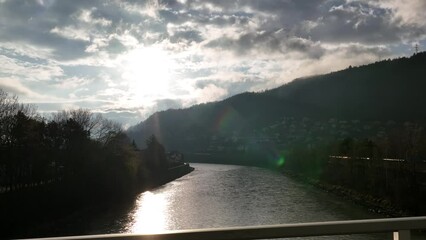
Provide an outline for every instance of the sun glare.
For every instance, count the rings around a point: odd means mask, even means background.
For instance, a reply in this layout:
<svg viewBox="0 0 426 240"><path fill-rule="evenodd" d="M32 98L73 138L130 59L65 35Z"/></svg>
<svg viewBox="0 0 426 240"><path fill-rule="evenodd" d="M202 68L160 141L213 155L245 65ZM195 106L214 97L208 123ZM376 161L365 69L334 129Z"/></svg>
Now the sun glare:
<svg viewBox="0 0 426 240"><path fill-rule="evenodd" d="M170 56L164 50L153 47L141 47L143 48L138 48L131 51L125 56L122 62L123 66L123 74L122 76L127 82L131 91L137 96L137 100L141 100L146 98L163 96L167 95L172 75L173 62Z"/></svg>
<svg viewBox="0 0 426 240"><path fill-rule="evenodd" d="M136 233L157 233L161 232L165 230L167 226L167 219L166 215L167 209L167 203L166 196L162 194L155 194L149 191L144 193L138 198L137 203L138 208L136 209L134 217L134 221L132 227L131 232Z"/></svg>

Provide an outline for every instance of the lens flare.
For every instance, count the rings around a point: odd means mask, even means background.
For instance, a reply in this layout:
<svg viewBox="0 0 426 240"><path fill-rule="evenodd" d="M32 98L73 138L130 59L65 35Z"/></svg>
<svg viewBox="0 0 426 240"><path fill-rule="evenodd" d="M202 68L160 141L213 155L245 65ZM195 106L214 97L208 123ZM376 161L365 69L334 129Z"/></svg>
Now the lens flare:
<svg viewBox="0 0 426 240"><path fill-rule="evenodd" d="M285 159L284 156L280 156L280 157L277 161L277 165L278 167L282 167L285 163Z"/></svg>
<svg viewBox="0 0 426 240"><path fill-rule="evenodd" d="M224 131L228 130L231 126L231 122L237 118L237 114L235 110L234 109L230 107L226 107L226 108L222 110L216 118L214 128L217 131Z"/></svg>

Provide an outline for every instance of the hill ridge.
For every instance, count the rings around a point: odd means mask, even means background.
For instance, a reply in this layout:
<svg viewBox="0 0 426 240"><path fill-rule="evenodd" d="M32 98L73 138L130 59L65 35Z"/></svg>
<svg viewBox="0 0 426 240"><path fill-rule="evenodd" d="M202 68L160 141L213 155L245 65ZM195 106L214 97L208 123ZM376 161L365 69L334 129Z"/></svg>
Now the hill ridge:
<svg viewBox="0 0 426 240"><path fill-rule="evenodd" d="M426 117L424 106L426 99L424 92L426 88L426 51L409 57L403 57L385 60L365 65L353 67L325 74L296 79L279 87L261 92L246 92L235 95L221 101L192 106L184 109L171 109L155 113L139 124L129 128L128 135L135 140L139 146L143 145L146 138L153 134L170 149L203 149L208 141L216 135L227 135L231 136L236 133L241 133L266 126L278 121L284 117L307 117L315 119L323 119L335 118L342 119L412 121L424 121Z"/></svg>

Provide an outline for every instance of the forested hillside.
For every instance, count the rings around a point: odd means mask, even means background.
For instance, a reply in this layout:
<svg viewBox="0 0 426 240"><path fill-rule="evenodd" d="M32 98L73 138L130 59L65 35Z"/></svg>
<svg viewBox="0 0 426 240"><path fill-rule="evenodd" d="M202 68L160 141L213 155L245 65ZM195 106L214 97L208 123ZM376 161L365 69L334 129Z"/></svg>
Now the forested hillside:
<svg viewBox="0 0 426 240"><path fill-rule="evenodd" d="M320 120L326 120L333 118L344 120L387 121L422 121L426 119L426 111L423 110L426 99L424 92L426 88L426 53L422 52L409 58L401 58L390 60L386 60L363 66L349 67L344 70L323 75L309 77L295 80L278 88L259 93L243 93L219 102L203 104L184 109L170 110L155 113L143 122L129 129L128 134L139 145L143 145L145 137L155 134L167 147L187 151L203 151L208 147L211 137L217 134L231 136L235 134L244 135L253 129L258 129L280 121L285 117L307 117Z"/></svg>

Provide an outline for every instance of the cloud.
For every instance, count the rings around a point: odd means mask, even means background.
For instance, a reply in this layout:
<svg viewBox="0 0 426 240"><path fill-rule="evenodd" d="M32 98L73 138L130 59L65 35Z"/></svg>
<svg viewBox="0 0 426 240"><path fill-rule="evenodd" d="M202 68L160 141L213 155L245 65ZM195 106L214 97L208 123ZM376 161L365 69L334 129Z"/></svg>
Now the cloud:
<svg viewBox="0 0 426 240"><path fill-rule="evenodd" d="M298 61L291 60L283 61L284 69L288 70L283 72L279 78L280 79L287 79L287 81L297 78L313 75L326 73L347 68L351 65L356 66L385 59L393 56L389 48L382 46L372 46L355 43L350 43L348 44L345 43L341 44L333 44L323 45L327 52L319 59L306 59Z"/></svg>
<svg viewBox="0 0 426 240"><path fill-rule="evenodd" d="M395 24L391 21L391 16L390 12L370 5L356 2L351 2L353 3L332 6L325 14L316 20L316 26L310 30L310 36L314 39L330 42L356 42L372 44L381 43L391 43L400 41L402 37L411 33L410 29L401 28L399 25Z"/></svg>
<svg viewBox="0 0 426 240"><path fill-rule="evenodd" d="M90 36L87 32L82 29L78 29L70 26L67 26L62 28L56 27L50 30L50 33L57 34L57 35L68 39L73 40L90 41Z"/></svg>
<svg viewBox="0 0 426 240"><path fill-rule="evenodd" d="M319 58L324 54L324 50L319 42L314 42L308 39L297 37L290 37L282 36L281 31L278 30L273 32L266 32L246 33L241 35L235 39L224 37L217 38L206 44L206 47L215 48L220 48L232 51L238 55L267 55L269 56L279 54L281 55L296 52L303 54L303 57L315 58Z"/></svg>
<svg viewBox="0 0 426 240"><path fill-rule="evenodd" d="M220 94L216 100L220 100L246 91L258 91L263 89L265 85L265 80L254 78L250 79L246 78L246 79L239 81L231 82L229 81L225 81L217 79L209 79L203 80L196 82L196 88L201 90L203 93L207 89L208 91L212 90L215 92ZM223 89L227 89L227 91L223 91Z"/></svg>
<svg viewBox="0 0 426 240"><path fill-rule="evenodd" d="M81 22L85 24L94 25L103 27L110 26L112 23L112 21L102 17L95 17L96 12L86 9L82 9L73 16L73 17L77 19Z"/></svg>
<svg viewBox="0 0 426 240"><path fill-rule="evenodd" d="M280 40L272 33L268 32L250 32L248 33L244 33L239 36L235 39L223 36L216 39L210 42L205 46L215 48L221 48L233 51L239 55L243 55L251 53L254 51L267 52L265 53L275 52L279 52L283 51Z"/></svg>
<svg viewBox="0 0 426 240"><path fill-rule="evenodd" d="M56 85L61 88L66 89L74 89L83 87L89 84L95 80L91 79L85 78L84 77L82 78L74 76L66 78L56 80Z"/></svg>
<svg viewBox="0 0 426 240"><path fill-rule="evenodd" d="M0 75L10 76L14 76L30 81L43 81L62 76L63 72L61 68L56 65L39 63L33 62L23 61L12 57L8 57L4 55L0 55L0 71L1 69Z"/></svg>
<svg viewBox="0 0 426 240"><path fill-rule="evenodd" d="M158 109L158 111L170 109L170 108L177 109L182 107L182 101L179 99L159 99L158 101L157 99L155 103L156 107L155 109Z"/></svg>
<svg viewBox="0 0 426 240"><path fill-rule="evenodd" d="M196 42L198 43L204 40L202 36L201 37L201 32L196 30L193 26L183 25L178 25L170 23L168 24L167 25L167 32L170 38L170 42L172 43L187 42Z"/></svg>
<svg viewBox="0 0 426 240"><path fill-rule="evenodd" d="M34 92L21 83L18 78L4 77L0 77L0 89L10 93L25 97L39 97L40 95Z"/></svg>
<svg viewBox="0 0 426 240"><path fill-rule="evenodd" d="M195 89L196 102L197 104L202 103L204 103L214 101L221 99L228 94L228 91L225 89L217 86L211 83L199 88Z"/></svg>
<svg viewBox="0 0 426 240"><path fill-rule="evenodd" d="M115 122L117 122L121 124L124 129L126 129L133 125L134 125L140 122L141 120L141 115L138 113L133 112L129 111L128 112L124 111L117 112L111 111L109 112L102 113L103 116Z"/></svg>
<svg viewBox="0 0 426 240"><path fill-rule="evenodd" d="M112 2L86 1L76 1L71 4L65 1L54 1L50 4L39 4L34 1L22 3L19 1L5 1L0 8L0 22L7 23L2 26L0 41L5 42L18 42L29 45L52 49L50 58L60 61L84 58L90 56L90 51L85 50L100 38L117 32L120 24L120 18L127 17L128 24L139 22L142 18L131 18L130 14L126 14Z"/></svg>
<svg viewBox="0 0 426 240"><path fill-rule="evenodd" d="M399 23L405 25L415 25L421 27L425 27L426 23L426 18L425 14L426 8L426 2L422 0L382 0L380 1L370 2L374 5L392 11L392 17L394 22Z"/></svg>
<svg viewBox="0 0 426 240"><path fill-rule="evenodd" d="M194 104L219 100L246 91L257 91L278 86L299 77L338 70L353 65L365 64L400 54L411 55L411 43L422 44L426 38L425 3L421 0L381 0L377 1L357 0L246 0L242 1L208 0L84 1L43 1L4 0L0 2L0 86L25 97L28 101L40 103L40 110L50 111L57 108L88 107L123 122L134 122L137 118L141 119L158 110L186 107Z"/></svg>

